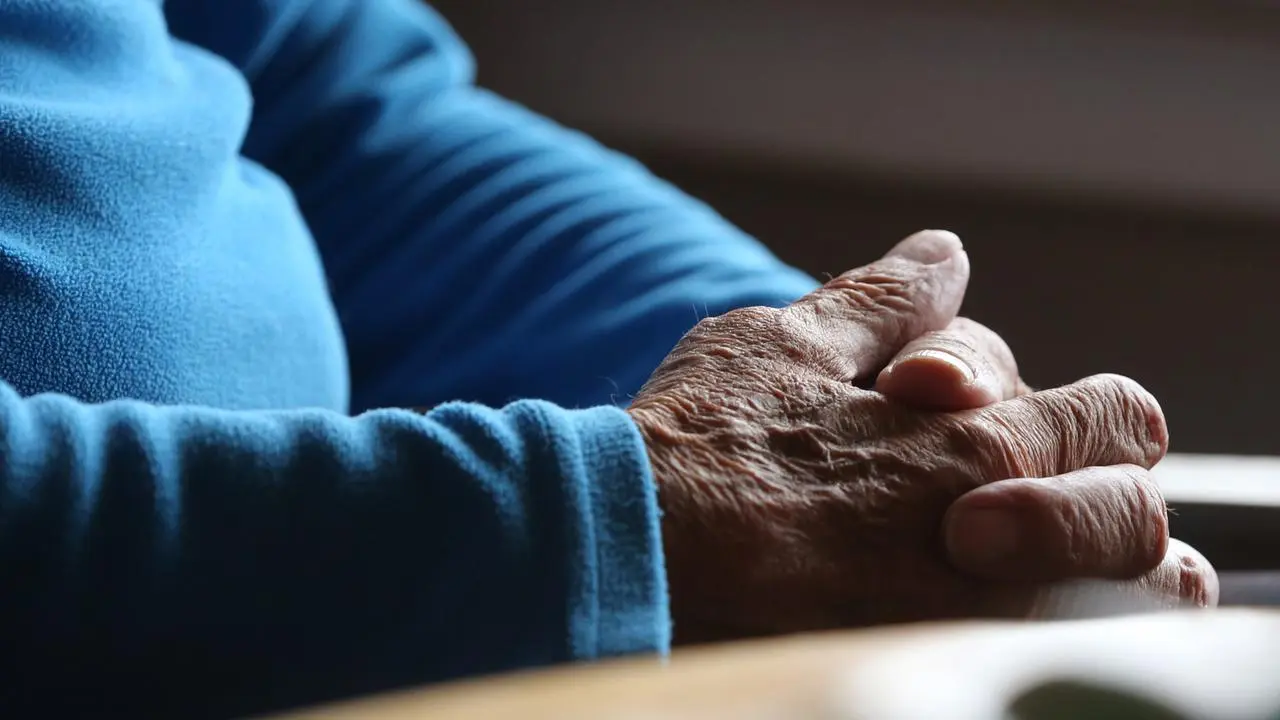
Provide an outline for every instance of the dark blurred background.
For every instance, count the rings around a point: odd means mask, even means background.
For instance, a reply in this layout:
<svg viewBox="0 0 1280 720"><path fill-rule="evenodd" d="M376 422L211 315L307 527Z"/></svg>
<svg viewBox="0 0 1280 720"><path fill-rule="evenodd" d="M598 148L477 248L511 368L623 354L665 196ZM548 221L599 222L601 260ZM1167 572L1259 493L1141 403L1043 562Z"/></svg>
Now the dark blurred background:
<svg viewBox="0 0 1280 720"><path fill-rule="evenodd" d="M706 201L790 261L820 276L862 264L914 230L935 226L959 232L969 248L975 271L965 310L1010 341L1031 384L1049 387L1101 370L1133 375L1162 399L1177 452L1280 454L1280 384L1271 371L1280 367L1280 292L1280 3L1251 0L1041 0L1037 2L796 0L439 0L435 4L467 39L478 57L481 83L643 160L657 173Z"/></svg>

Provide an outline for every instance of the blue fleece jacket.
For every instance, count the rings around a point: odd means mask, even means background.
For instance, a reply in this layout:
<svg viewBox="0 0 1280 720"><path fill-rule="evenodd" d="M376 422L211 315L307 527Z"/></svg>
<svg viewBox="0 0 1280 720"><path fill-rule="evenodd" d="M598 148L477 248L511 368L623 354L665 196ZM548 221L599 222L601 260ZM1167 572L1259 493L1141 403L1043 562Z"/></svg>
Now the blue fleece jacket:
<svg viewBox="0 0 1280 720"><path fill-rule="evenodd" d="M413 0L6 0L0 3L0 715L221 717L476 673L667 648L670 635L656 497L642 442L621 405L696 318L746 304L784 304L814 285L706 208L592 142L476 87L468 51L437 15ZM434 406L426 415L384 408Z"/></svg>

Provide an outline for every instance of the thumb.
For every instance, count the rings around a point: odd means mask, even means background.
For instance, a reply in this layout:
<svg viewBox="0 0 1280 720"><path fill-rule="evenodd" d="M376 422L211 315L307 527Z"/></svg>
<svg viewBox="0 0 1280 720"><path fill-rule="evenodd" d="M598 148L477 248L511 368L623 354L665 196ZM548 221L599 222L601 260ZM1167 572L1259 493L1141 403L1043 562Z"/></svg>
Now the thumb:
<svg viewBox="0 0 1280 720"><path fill-rule="evenodd" d="M834 368L843 380L870 379L907 344L925 333L943 329L955 318L963 299L969 276L968 258L958 237L947 231L927 230L915 234L900 242L881 259L869 265L846 272L788 307L786 311L796 316L813 330L831 352Z"/></svg>
<svg viewBox="0 0 1280 720"><path fill-rule="evenodd" d="M875 390L917 408L936 410L959 410L984 407L1016 396L1025 385L1020 383L1016 362L1010 349L1002 338L990 329L970 319L959 317L944 330L925 334L909 342L877 377Z"/></svg>

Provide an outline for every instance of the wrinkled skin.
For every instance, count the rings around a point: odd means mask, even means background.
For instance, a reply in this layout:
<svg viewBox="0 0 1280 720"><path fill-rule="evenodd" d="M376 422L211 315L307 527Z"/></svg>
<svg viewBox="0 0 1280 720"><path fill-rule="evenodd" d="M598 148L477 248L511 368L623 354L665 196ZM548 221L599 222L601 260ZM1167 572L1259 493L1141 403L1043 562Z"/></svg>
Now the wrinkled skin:
<svg viewBox="0 0 1280 720"><path fill-rule="evenodd" d="M1202 556L1169 539L1165 503L1147 471L1165 452L1169 437L1156 400L1133 381L1117 376L1097 376L1060 389L1032 393L1015 378L988 377L989 396L939 404L969 408L940 413L864 387L882 374L880 385L896 390L881 370L900 351L929 338L941 345L975 335L970 328L950 333L968 275L967 258L957 243L907 242L884 260L844 275L787 309L747 308L703 321L683 339L653 375L629 409L646 441L659 494L676 641L698 642L817 629L950 617L1034 615L1050 597L1051 582L1084 577L1107 578L1134 592L1146 591L1169 605L1216 603L1216 581ZM983 508L1012 512L1020 519L1017 552L994 561L964 543L987 536L959 530ZM900 381L895 394L911 395ZM993 366L1013 361L996 356Z"/></svg>

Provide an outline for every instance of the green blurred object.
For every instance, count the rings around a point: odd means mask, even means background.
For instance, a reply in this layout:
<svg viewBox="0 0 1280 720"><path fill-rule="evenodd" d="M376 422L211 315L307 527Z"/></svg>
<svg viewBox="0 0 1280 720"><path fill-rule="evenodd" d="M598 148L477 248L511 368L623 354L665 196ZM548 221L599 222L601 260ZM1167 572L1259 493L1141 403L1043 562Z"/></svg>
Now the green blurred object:
<svg viewBox="0 0 1280 720"><path fill-rule="evenodd" d="M1075 680L1055 680L1039 684L1024 692L1014 699L1009 708L1009 720L1196 720L1153 699L1121 689Z"/></svg>

